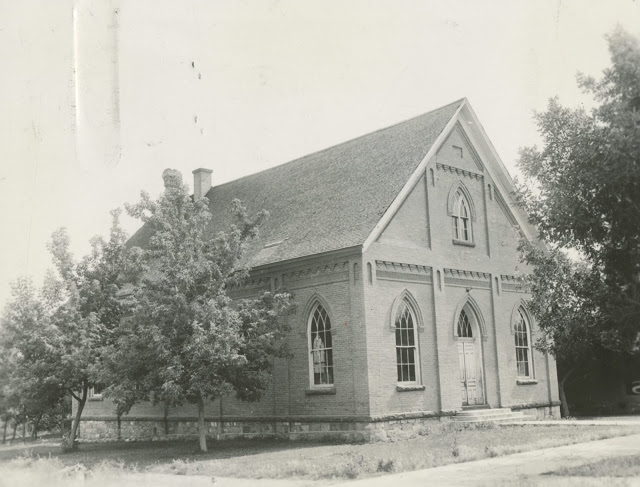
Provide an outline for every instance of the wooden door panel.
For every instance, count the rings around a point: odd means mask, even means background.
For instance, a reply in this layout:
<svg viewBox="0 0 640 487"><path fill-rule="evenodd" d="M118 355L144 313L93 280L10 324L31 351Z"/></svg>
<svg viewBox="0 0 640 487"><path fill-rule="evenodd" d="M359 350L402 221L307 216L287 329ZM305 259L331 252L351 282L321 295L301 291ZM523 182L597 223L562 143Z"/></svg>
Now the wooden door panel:
<svg viewBox="0 0 640 487"><path fill-rule="evenodd" d="M464 347L464 343L458 343L458 349L459 367L461 388L462 398L462 405L468 405L468 400L466 384L466 373L465 358L464 354L465 352Z"/></svg>
<svg viewBox="0 0 640 487"><path fill-rule="evenodd" d="M469 404L477 404L476 365L474 343L463 343L464 349L465 372L466 378L466 387L467 399Z"/></svg>

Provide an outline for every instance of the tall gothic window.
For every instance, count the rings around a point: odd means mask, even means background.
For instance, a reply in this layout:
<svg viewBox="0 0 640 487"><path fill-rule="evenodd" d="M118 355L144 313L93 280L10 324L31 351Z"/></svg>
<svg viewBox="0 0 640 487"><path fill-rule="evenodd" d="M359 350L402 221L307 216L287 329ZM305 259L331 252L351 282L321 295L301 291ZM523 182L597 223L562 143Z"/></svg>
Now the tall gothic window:
<svg viewBox="0 0 640 487"><path fill-rule="evenodd" d="M325 386L332 385L334 382L332 347L331 324L329 316L324 308L318 303L314 308L310 316L309 326L310 378L312 386Z"/></svg>
<svg viewBox="0 0 640 487"><path fill-rule="evenodd" d="M519 309L518 312L517 320L514 326L517 372L517 376L521 378L532 378L533 374L531 359L531 340L529 323L521 309Z"/></svg>
<svg viewBox="0 0 640 487"><path fill-rule="evenodd" d="M462 310L459 317L457 328L457 333L458 337L463 338L471 338L473 337L471 324L467 314L464 310Z"/></svg>
<svg viewBox="0 0 640 487"><path fill-rule="evenodd" d="M418 352L416 336L416 321L413 313L409 305L404 300L397 312L395 326L396 342L397 372L398 382L418 382Z"/></svg>
<svg viewBox="0 0 640 487"><path fill-rule="evenodd" d="M472 242L472 234L469 204L461 190L456 191L452 214L453 236L455 240L466 242Z"/></svg>

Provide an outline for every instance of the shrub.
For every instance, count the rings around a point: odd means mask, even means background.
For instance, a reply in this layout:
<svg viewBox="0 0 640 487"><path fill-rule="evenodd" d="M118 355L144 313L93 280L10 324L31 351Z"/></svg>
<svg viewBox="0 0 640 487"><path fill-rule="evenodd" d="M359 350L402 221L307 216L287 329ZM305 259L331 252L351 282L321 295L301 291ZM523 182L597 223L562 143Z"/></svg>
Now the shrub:
<svg viewBox="0 0 640 487"><path fill-rule="evenodd" d="M394 471L394 460L391 459L386 461L381 459L378 463L377 471L380 472L390 472Z"/></svg>
<svg viewBox="0 0 640 487"><path fill-rule="evenodd" d="M189 463L190 462L179 459L174 459L171 464L170 468L174 474L179 475L186 475L189 468Z"/></svg>
<svg viewBox="0 0 640 487"><path fill-rule="evenodd" d="M486 447L485 445L485 452L488 457L493 458L499 455L498 451L493 447L491 447L487 445Z"/></svg>

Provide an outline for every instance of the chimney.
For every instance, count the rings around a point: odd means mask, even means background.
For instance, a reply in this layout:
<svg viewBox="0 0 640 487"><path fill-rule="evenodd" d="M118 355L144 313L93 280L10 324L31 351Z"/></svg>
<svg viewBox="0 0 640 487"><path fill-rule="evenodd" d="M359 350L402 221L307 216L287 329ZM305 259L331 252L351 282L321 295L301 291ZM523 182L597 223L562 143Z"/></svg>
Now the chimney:
<svg viewBox="0 0 640 487"><path fill-rule="evenodd" d="M194 177L194 201L197 201L206 196L207 193L211 187L211 175L213 171L209 169L203 168L199 168L193 171Z"/></svg>
<svg viewBox="0 0 640 487"><path fill-rule="evenodd" d="M182 174L177 170L168 168L163 171L162 176L164 183L165 190L171 188L179 188L182 184Z"/></svg>

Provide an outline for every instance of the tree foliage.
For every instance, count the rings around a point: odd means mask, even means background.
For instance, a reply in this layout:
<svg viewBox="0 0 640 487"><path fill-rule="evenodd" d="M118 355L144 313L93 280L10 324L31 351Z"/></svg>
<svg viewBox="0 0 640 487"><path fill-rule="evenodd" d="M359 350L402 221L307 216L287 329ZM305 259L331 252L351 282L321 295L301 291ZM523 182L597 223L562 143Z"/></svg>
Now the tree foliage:
<svg viewBox="0 0 640 487"><path fill-rule="evenodd" d="M640 323L640 42L618 27L608 38L612 64L599 80L578 74L578 85L593 97L597 105L591 110L563 107L557 99L551 99L545 112L535 114L543 148L529 147L521 150L519 165L525 175L526 185L520 188L520 200L552 251L546 252L525 243L522 248L526 262L537 267L528 280L533 292L532 308L541 326L550 339L538 345L555 354L568 372L576 364L604 349L626 354L638 353ZM577 252L579 259L567 259L566 250Z"/></svg>
<svg viewBox="0 0 640 487"><path fill-rule="evenodd" d="M37 293L29 279L20 279L14 284L12 297L3 316L2 348L4 352L3 370L8 372L10 389L16 394L25 411L33 410L39 420L64 406L63 398L66 393L77 400L76 414L67 443L73 449L76 434L89 389L100 384L105 356L104 352L114 341L117 328L130 302L120 296L122 287L133 280L136 273L136 259L128 256L125 248L126 236L119 224L119 212L114 210L109 240L96 237L91 240L91 252L79 261L75 261L70 251L70 241L65 228L55 231L48 246L55 269L47 273L41 293Z"/></svg>
<svg viewBox="0 0 640 487"><path fill-rule="evenodd" d="M166 191L155 201L143 192L139 203L127 206L128 213L142 221L151 231L151 237L144 249L138 249L144 266L144 276L139 285L132 288L131 295L135 305L132 315L120 328L118 340L111 349L111 371L120 382L106 391L118 404L121 412L127 412L136 401L150 400L172 406L186 402L198 405L200 440L201 449L206 450L204 423L204 401L235 392L241 399L256 400L267 387L273 356L286 356L285 339L287 327L282 317L290 308L290 295L285 291L265 294L258 299L233 302L227 292L245 281L249 274L249 269L242 259L245 246L256 234L267 214L264 210L251 219L238 200L233 202L234 223L227 232L210 235L209 224L211 217L206 198L196 201L192 200L177 171L166 170L165 175Z"/></svg>
<svg viewBox="0 0 640 487"><path fill-rule="evenodd" d="M61 425L64 405L64 389L51 373L53 357L52 353L55 334L46 308L31 280L27 278L21 278L12 284L11 297L2 315L2 326L0 334L0 349L2 353L0 357L0 406L2 410L2 419L5 424L10 421L16 424L31 423L34 437L44 420L48 426Z"/></svg>

